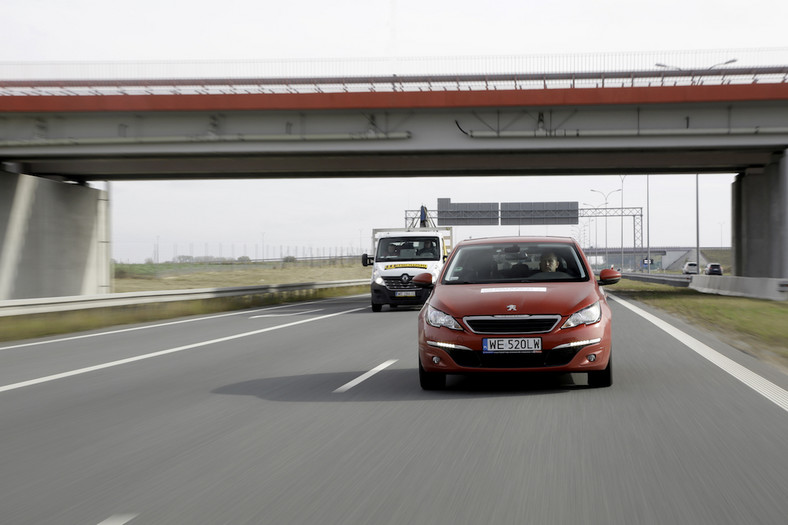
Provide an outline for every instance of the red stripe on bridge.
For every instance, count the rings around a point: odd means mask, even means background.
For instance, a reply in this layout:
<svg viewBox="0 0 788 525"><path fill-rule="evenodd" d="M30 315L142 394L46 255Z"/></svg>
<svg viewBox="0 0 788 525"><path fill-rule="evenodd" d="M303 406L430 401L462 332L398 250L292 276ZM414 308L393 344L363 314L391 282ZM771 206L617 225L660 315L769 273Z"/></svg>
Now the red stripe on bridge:
<svg viewBox="0 0 788 525"><path fill-rule="evenodd" d="M751 84L591 88L457 91L320 93L194 94L76 95L0 96L0 112L21 113L52 112L94 112L195 111L334 110L365 109L369 110L437 108L525 107L624 105L788 100L788 83Z"/></svg>

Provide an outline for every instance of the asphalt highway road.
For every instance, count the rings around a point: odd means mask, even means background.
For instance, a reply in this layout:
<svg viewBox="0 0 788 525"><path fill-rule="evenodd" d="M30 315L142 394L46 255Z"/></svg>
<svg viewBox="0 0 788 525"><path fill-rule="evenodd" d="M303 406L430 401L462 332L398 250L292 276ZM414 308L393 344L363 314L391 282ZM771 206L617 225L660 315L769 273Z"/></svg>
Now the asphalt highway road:
<svg viewBox="0 0 788 525"><path fill-rule="evenodd" d="M446 392L424 392L419 388L416 366L416 309L370 311L368 297L353 297L124 327L62 337L0 345L0 523L13 525L314 524L784 524L788 522L788 375L737 351L711 336L672 320L694 350L619 301L613 301L614 384L610 388L588 389L584 375L495 377L450 377Z"/></svg>

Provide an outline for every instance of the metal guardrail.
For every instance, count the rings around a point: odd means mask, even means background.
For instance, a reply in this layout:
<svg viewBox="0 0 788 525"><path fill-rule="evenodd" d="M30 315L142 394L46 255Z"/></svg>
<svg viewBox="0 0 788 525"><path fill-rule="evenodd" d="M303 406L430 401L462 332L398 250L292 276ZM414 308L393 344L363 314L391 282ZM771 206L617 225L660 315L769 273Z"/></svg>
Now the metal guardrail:
<svg viewBox="0 0 788 525"><path fill-rule="evenodd" d="M0 317L4 317L94 309L168 302L188 301L252 295L275 294L314 290L361 286L369 283L369 279L306 283L279 284L243 287L219 288L184 290L119 293L100 295L11 300L0 301Z"/></svg>
<svg viewBox="0 0 788 525"><path fill-rule="evenodd" d="M692 275L653 274L641 273L622 272L622 277L633 280L638 281L655 283L668 285L678 287L689 287L692 280Z"/></svg>

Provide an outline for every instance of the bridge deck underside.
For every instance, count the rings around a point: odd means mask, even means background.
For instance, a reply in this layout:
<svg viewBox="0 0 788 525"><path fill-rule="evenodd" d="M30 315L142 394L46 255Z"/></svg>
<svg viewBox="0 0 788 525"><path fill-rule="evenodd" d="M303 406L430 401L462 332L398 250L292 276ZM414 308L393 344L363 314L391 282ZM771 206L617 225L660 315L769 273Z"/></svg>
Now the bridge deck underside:
<svg viewBox="0 0 788 525"><path fill-rule="evenodd" d="M774 148L761 148L653 151L576 151L534 152L491 151L460 153L455 152L341 153L230 155L225 154L199 155L190 154L153 156L147 155L132 157L124 156L100 158L59 156L51 158L18 157L13 160L21 172L45 176L59 176L78 181L105 180L259 178L316 177L362 177L586 174L647 173L723 173L742 172L768 164L776 152Z"/></svg>

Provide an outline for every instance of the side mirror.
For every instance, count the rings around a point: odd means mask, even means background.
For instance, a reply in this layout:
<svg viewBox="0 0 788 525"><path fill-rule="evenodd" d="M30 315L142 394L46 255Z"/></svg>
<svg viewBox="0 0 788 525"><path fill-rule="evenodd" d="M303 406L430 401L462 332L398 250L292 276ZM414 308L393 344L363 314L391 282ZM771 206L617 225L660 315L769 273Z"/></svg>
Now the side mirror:
<svg viewBox="0 0 788 525"><path fill-rule="evenodd" d="M615 270L611 269L603 269L600 273L598 284L601 285L609 285L614 284L619 282L621 278L621 273Z"/></svg>
<svg viewBox="0 0 788 525"><path fill-rule="evenodd" d="M422 288L433 288L433 283L432 274L426 272L417 275L412 279L412 283L416 286Z"/></svg>
<svg viewBox="0 0 788 525"><path fill-rule="evenodd" d="M369 257L368 254L364 254L360 257L362 257L362 265L365 266L369 266L374 264L374 259L373 257Z"/></svg>

